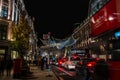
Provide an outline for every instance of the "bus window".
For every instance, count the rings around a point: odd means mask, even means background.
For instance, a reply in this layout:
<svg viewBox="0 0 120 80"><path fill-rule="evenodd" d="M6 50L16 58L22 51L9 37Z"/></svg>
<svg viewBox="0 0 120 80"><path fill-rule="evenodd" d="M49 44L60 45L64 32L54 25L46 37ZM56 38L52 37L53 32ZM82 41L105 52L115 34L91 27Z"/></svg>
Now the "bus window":
<svg viewBox="0 0 120 80"><path fill-rule="evenodd" d="M94 15L94 14L102 8L109 0L91 0L90 5L90 16Z"/></svg>

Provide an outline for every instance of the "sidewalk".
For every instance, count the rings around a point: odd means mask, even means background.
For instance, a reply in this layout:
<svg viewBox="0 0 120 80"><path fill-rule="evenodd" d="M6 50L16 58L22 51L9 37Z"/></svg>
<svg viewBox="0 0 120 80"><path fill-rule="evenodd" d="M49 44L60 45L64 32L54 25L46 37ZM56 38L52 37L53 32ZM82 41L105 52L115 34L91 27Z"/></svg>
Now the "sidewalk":
<svg viewBox="0 0 120 80"><path fill-rule="evenodd" d="M4 73L4 76L0 76L0 80L58 80L56 76L51 70L49 72L47 69L41 70L40 67L33 65L32 66L31 64L30 69L32 73L33 71L32 76L28 77L24 77L20 79L13 79L13 78L12 74L11 76L6 76L6 73ZM12 73L13 75L13 72Z"/></svg>

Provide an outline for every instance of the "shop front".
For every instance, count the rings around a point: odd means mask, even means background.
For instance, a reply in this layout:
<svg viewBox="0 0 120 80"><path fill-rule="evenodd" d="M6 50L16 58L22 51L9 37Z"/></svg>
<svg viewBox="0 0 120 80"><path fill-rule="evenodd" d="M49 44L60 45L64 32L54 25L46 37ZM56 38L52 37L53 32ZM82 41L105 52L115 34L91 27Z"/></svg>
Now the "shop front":
<svg viewBox="0 0 120 80"><path fill-rule="evenodd" d="M0 58L4 59L5 61L7 58L11 58L11 46L9 41L0 41Z"/></svg>

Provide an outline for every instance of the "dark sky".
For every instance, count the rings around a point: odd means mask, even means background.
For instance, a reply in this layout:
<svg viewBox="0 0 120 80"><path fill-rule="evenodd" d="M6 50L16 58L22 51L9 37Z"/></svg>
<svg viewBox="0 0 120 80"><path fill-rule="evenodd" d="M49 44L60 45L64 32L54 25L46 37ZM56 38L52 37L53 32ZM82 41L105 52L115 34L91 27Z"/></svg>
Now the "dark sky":
<svg viewBox="0 0 120 80"><path fill-rule="evenodd" d="M41 36L44 34L48 34L46 33L51 32L51 35L56 38L61 39L65 38L71 35L73 30L75 27L74 25L74 27L72 26L76 23L79 23L83 21L86 17L88 13L87 10L88 12L88 6L89 0L24 0L25 4L27 10L29 15L35 17L35 26L34 24L35 28L36 33L37 31L38 39L43 37Z"/></svg>

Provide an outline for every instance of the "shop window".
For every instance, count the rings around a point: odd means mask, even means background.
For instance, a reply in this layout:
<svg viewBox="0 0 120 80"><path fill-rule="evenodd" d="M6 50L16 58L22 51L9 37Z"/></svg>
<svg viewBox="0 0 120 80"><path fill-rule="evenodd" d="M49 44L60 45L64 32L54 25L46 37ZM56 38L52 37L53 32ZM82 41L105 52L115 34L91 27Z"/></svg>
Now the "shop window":
<svg viewBox="0 0 120 80"><path fill-rule="evenodd" d="M5 54L5 49L0 49L0 55L3 54Z"/></svg>

